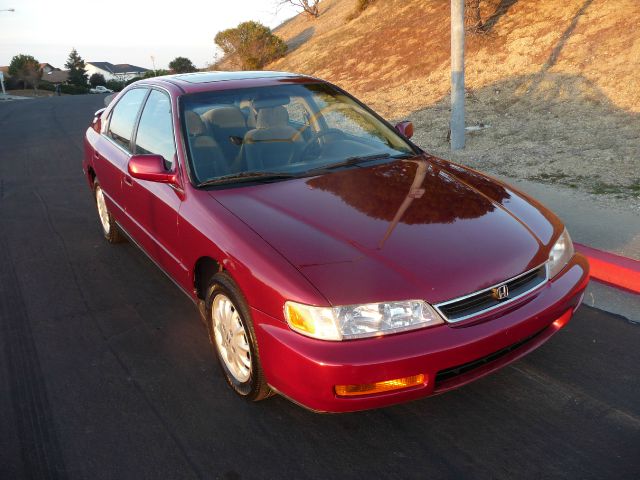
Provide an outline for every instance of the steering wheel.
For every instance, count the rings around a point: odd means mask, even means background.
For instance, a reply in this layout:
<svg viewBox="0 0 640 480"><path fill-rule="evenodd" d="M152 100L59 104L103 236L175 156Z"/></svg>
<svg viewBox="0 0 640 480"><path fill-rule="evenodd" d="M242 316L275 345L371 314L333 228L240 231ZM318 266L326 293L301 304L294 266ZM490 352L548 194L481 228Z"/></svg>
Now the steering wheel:
<svg viewBox="0 0 640 480"><path fill-rule="evenodd" d="M307 155L312 152L312 147L314 147L318 150L311 154L316 157L318 156L320 152L321 144L320 140L325 137L331 135L336 135L343 136L342 132L336 129L329 129L318 132L312 132L312 136L307 142L300 152L299 157L300 161L304 160Z"/></svg>
<svg viewBox="0 0 640 480"><path fill-rule="evenodd" d="M351 110L367 115L366 111L360 107L356 105L341 103L334 103L326 106L310 116L306 124L298 132L293 139L300 138L308 130L313 126L319 129L319 123L318 119L335 110ZM329 130L331 130L342 133L339 130L330 128Z"/></svg>

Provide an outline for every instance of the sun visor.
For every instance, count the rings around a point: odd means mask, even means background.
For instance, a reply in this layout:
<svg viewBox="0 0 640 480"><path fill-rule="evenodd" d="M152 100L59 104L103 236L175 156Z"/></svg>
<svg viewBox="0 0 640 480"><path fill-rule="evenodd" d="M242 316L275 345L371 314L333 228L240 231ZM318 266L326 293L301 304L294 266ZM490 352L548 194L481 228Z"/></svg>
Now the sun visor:
<svg viewBox="0 0 640 480"><path fill-rule="evenodd" d="M273 107L286 105L290 103L290 98L287 96L271 96L267 97L263 97L253 100L253 108L257 110L264 108L273 108Z"/></svg>

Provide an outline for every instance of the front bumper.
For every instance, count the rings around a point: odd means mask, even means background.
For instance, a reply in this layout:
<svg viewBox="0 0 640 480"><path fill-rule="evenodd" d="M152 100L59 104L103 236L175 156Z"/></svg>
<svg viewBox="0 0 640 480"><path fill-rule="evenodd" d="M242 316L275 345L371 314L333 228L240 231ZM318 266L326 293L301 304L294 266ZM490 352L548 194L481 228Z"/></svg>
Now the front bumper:
<svg viewBox="0 0 640 480"><path fill-rule="evenodd" d="M497 310L479 321L451 324L383 337L341 342L327 342L306 337L294 332L283 322L252 308L252 313L262 364L268 383L281 394L312 410L331 412L345 412L382 407L440 393L458 387L498 369L537 348L567 323L580 303L588 281L588 262L579 254L574 256L562 273L539 290L502 309ZM410 376L425 374L424 384L404 390L356 397L338 397L334 385L363 384Z"/></svg>

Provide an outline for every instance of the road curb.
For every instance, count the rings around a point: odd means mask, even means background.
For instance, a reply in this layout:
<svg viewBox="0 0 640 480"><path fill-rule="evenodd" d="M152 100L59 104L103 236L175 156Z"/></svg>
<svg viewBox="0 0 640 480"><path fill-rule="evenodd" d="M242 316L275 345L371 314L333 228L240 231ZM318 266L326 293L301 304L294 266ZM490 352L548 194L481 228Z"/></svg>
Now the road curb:
<svg viewBox="0 0 640 480"><path fill-rule="evenodd" d="M588 258L590 266L590 277L595 280L635 294L640 294L640 261L607 252L583 245L579 244L574 244L576 251L584 255Z"/></svg>

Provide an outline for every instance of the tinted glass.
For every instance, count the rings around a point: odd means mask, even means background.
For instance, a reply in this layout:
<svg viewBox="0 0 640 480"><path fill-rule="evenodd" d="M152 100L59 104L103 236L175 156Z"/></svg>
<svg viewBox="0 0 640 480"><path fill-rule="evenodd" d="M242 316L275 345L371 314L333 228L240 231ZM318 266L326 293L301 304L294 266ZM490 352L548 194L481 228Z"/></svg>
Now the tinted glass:
<svg viewBox="0 0 640 480"><path fill-rule="evenodd" d="M129 91L119 100L112 113L109 128L109 136L115 140L119 144L129 151L130 140L132 136L134 124L141 105L148 90L138 88Z"/></svg>
<svg viewBox="0 0 640 480"><path fill-rule="evenodd" d="M198 183L232 175L238 176L263 172L302 175L355 157L398 158L415 154L413 148L393 129L380 120L358 101L327 84L294 84L199 93L184 96L181 103L184 134L187 142L192 170Z"/></svg>
<svg viewBox="0 0 640 480"><path fill-rule="evenodd" d="M135 145L135 153L140 154L157 154L163 156L165 160L165 165L169 168L173 162L175 153L175 142L174 144L170 98L165 94L156 90L152 90L145 104L140 120L136 136Z"/></svg>

